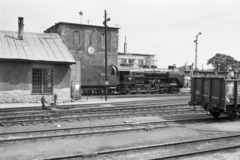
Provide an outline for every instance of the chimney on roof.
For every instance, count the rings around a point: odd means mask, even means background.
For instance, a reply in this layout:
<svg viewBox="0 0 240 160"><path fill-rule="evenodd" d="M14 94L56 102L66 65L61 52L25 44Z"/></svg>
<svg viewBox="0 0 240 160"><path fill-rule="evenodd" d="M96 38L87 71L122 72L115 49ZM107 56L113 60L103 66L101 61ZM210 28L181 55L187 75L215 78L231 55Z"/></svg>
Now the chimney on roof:
<svg viewBox="0 0 240 160"><path fill-rule="evenodd" d="M23 31L24 27L23 20L25 18L22 17L18 17L18 38L19 40L23 40Z"/></svg>
<svg viewBox="0 0 240 160"><path fill-rule="evenodd" d="M126 35L125 38L124 49L124 53L127 53L127 46L126 39Z"/></svg>

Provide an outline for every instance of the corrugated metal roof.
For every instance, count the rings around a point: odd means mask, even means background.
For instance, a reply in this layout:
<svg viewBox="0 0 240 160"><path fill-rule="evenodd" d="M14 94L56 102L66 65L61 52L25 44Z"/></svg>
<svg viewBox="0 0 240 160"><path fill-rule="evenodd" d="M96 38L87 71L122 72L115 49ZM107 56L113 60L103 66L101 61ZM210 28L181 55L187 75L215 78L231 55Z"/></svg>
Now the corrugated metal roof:
<svg viewBox="0 0 240 160"><path fill-rule="evenodd" d="M0 31L0 61L1 59L10 60L17 60L38 61L54 62L61 63L75 63L75 61L71 54L67 48L62 41L59 35L54 33L49 34L43 33L45 34L39 33L23 33L23 40L19 40L18 37L18 33L15 31Z"/></svg>

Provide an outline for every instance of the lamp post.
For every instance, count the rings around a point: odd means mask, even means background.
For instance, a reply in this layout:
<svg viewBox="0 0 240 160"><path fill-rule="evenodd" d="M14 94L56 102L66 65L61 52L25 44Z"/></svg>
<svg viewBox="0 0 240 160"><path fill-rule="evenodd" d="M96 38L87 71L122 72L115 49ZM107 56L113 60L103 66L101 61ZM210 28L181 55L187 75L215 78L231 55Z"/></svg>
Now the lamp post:
<svg viewBox="0 0 240 160"><path fill-rule="evenodd" d="M107 18L107 14L105 9L104 17L104 21L103 23L105 27L105 101L107 101L108 87L109 84L107 74L107 26L108 28L107 23L107 21L110 21L110 18Z"/></svg>
<svg viewBox="0 0 240 160"><path fill-rule="evenodd" d="M198 40L198 36L202 34L200 31L196 36L196 40L193 41L196 43L195 52L195 70L197 70L197 48Z"/></svg>

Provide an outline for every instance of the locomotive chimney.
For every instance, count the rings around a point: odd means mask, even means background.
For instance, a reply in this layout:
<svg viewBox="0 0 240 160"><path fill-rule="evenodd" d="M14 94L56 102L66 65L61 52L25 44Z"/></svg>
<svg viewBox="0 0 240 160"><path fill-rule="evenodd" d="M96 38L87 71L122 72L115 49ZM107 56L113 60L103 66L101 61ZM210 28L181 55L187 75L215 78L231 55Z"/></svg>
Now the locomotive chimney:
<svg viewBox="0 0 240 160"><path fill-rule="evenodd" d="M124 49L124 53L127 53L127 46L126 39L126 35L125 38Z"/></svg>
<svg viewBox="0 0 240 160"><path fill-rule="evenodd" d="M23 31L24 27L23 20L25 18L22 17L18 17L18 38L19 40L23 40Z"/></svg>

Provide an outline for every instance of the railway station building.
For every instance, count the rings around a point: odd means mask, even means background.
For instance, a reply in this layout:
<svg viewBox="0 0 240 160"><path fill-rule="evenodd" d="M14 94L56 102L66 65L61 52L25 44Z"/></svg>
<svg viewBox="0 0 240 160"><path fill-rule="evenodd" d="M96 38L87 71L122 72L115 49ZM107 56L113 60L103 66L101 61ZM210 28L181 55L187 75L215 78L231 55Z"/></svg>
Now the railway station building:
<svg viewBox="0 0 240 160"><path fill-rule="evenodd" d="M63 22L59 22L47 29L44 33L56 33L60 36L62 40L69 50L71 54L76 62L76 64L71 66L72 68L71 94L75 99L81 97L81 93L89 89L104 89L105 85L105 27L93 25L72 23ZM109 85L110 88L116 85L118 80L117 77L111 74L116 70L118 53L118 32L119 28L113 27L107 27L107 73Z"/></svg>
<svg viewBox="0 0 240 160"><path fill-rule="evenodd" d="M60 36L55 33L48 34L44 33L37 33L23 32L23 18L19 16L18 25L18 31L0 31L0 103L32 103L39 102L43 95L46 101L50 101L53 99L53 95L57 94L58 101L62 102L66 101L67 102L71 100L70 94L71 80L71 64L76 64L74 59L62 41Z"/></svg>

